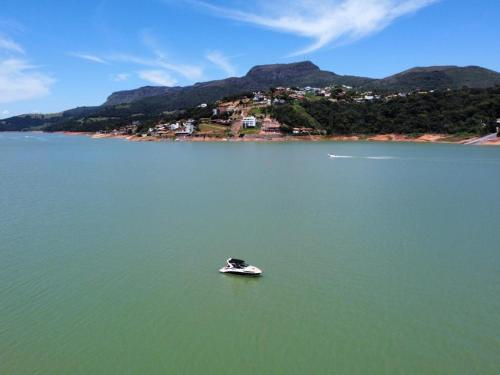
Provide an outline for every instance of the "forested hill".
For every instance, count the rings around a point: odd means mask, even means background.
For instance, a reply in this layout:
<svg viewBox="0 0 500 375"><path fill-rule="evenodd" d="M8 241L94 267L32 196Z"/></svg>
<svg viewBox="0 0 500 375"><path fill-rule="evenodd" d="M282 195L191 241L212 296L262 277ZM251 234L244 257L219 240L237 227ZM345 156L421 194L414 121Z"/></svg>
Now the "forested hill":
<svg viewBox="0 0 500 375"><path fill-rule="evenodd" d="M383 79L374 81L371 84L365 85L377 90L390 91L402 91L446 89L446 88L457 89L464 87L475 88L486 88L495 86L500 84L500 74L494 71L475 66L464 67L450 66L437 66L433 67L417 67Z"/></svg>
<svg viewBox="0 0 500 375"><path fill-rule="evenodd" d="M433 133L450 134L483 134L495 132L500 116L500 85L494 88L478 89L445 90L426 93L415 93L404 97L396 96L388 100L367 101L359 103L345 102L332 102L328 100L312 100L298 101L280 106L274 106L270 108L271 115L284 125L284 129L290 131L294 127L308 127L324 131L328 134L386 134L390 133L403 134Z"/></svg>
<svg viewBox="0 0 500 375"><path fill-rule="evenodd" d="M293 127L306 127L316 129L328 134L380 134L389 133L410 134L414 133L479 134L495 131L500 114L500 85L493 88L481 89L439 90L432 92L410 94L406 96L390 95L378 99L359 102L350 98L335 101L331 99L318 97L306 97L302 100L289 99L283 104L268 106L261 110L281 122L283 132L291 132ZM212 116L212 105L202 108L196 107L183 111L162 112L152 107L148 107L145 100L124 105L77 109L53 116L33 115L21 116L6 120L0 121L0 130L87 131L112 130L139 120L142 130L161 122L169 122L187 118L199 119ZM87 115L91 110L94 115Z"/></svg>

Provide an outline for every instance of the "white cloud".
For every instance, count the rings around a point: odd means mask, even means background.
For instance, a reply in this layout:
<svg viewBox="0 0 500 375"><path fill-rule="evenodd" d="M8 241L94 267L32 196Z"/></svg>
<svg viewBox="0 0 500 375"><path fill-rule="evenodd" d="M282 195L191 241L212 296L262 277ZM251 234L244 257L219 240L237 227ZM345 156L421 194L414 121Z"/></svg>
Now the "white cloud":
<svg viewBox="0 0 500 375"><path fill-rule="evenodd" d="M138 71L139 78L154 84L162 86L172 86L176 85L176 81L164 70L144 70L139 72Z"/></svg>
<svg viewBox="0 0 500 375"><path fill-rule="evenodd" d="M252 8L257 10L248 11L237 9L230 9L200 0L186 0L191 3L200 6L218 16L233 19L278 31L312 39L313 43L299 51L292 53L296 55L313 52L336 41L343 40L352 41L369 35L381 30L401 16L415 12L422 8L434 3L439 0L277 0L270 2L263 0L255 0L252 4Z"/></svg>
<svg viewBox="0 0 500 375"><path fill-rule="evenodd" d="M4 117L9 115L10 113L10 111L8 110L4 110L0 113L2 114L0 115Z"/></svg>
<svg viewBox="0 0 500 375"><path fill-rule="evenodd" d="M125 73L121 73L114 75L112 79L116 82L127 81L130 76L129 74Z"/></svg>
<svg viewBox="0 0 500 375"><path fill-rule="evenodd" d="M184 64L178 64L167 61L165 57L158 54L153 58L146 58L125 54L116 54L108 57L108 60L120 62L128 63L166 70L179 74L190 80L196 80L201 78L203 74L203 69L199 66Z"/></svg>
<svg viewBox="0 0 500 375"><path fill-rule="evenodd" d="M178 74L191 81L197 80L201 78L203 74L203 68L197 65L178 63L173 62L174 59L168 57L168 53L164 51L161 44L150 30L145 29L141 31L140 38L143 45L152 52L152 57L143 58L131 55L123 54L112 56L111 59L115 59L136 64L168 71L172 73Z"/></svg>
<svg viewBox="0 0 500 375"><path fill-rule="evenodd" d="M145 57L124 53L104 54L101 55L95 54L71 52L69 55L97 63L105 64L118 63L140 66L150 68L156 71L167 71L171 74L175 75L179 75L191 81L195 81L201 79L203 75L203 68L198 65L185 64L173 62L162 49L159 43L151 32L147 30L143 30L140 35L142 44L150 51L149 56ZM123 75L116 75L113 80L122 81L128 78Z"/></svg>
<svg viewBox="0 0 500 375"><path fill-rule="evenodd" d="M92 54L83 53L71 52L69 55L92 62L102 64L110 64L106 60L96 55Z"/></svg>
<svg viewBox="0 0 500 375"><path fill-rule="evenodd" d="M232 76L236 75L236 68L232 65L227 57L223 55L220 51L215 50L208 52L205 56L206 58L215 65L222 70L228 75Z"/></svg>
<svg viewBox="0 0 500 375"><path fill-rule="evenodd" d="M23 47L11 39L5 36L0 36L0 103L6 103L13 102L46 96L50 93L50 88L54 81L51 77L38 71L37 67L30 64L24 56L25 52ZM1 115L6 115L4 110Z"/></svg>
<svg viewBox="0 0 500 375"><path fill-rule="evenodd" d="M1 50L23 54L25 53L24 49L17 43L7 37L0 36L0 50Z"/></svg>
<svg viewBox="0 0 500 375"><path fill-rule="evenodd" d="M87 60L93 62L103 64L110 64L110 62L131 64L154 68L169 71L173 73L179 74L188 79L193 81L201 78L203 74L203 70L200 66L185 64L176 64L166 59L165 55L158 51L155 51L155 57L141 57L133 55L120 53L118 54L114 54L103 57L92 54L68 53L72 56ZM115 80L124 80L129 77L122 74L115 76Z"/></svg>
<svg viewBox="0 0 500 375"><path fill-rule="evenodd" d="M35 66L30 65L26 60L11 58L3 60L0 59L0 103L4 103L30 99L45 96L50 93L50 88L54 81L51 77L37 71Z"/></svg>

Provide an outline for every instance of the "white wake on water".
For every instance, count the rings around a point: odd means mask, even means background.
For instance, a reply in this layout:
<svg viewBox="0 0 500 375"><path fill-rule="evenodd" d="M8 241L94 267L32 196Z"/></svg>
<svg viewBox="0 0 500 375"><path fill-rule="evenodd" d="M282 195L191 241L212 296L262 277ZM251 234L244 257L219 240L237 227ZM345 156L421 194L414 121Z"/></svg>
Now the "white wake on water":
<svg viewBox="0 0 500 375"><path fill-rule="evenodd" d="M330 158L354 158L354 156L350 156L338 155L328 154Z"/></svg>
<svg viewBox="0 0 500 375"><path fill-rule="evenodd" d="M327 155L331 158L348 159L356 158L361 159L380 160L389 160L396 159L396 157L388 156L358 156L340 155L329 154Z"/></svg>

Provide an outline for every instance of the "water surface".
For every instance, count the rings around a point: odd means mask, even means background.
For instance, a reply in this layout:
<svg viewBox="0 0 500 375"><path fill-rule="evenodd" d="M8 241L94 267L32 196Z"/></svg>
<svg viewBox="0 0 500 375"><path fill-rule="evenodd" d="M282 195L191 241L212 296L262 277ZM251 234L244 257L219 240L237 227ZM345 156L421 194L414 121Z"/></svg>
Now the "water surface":
<svg viewBox="0 0 500 375"><path fill-rule="evenodd" d="M297 143L278 144L182 143L140 143L32 133L0 133L0 370L1 374L217 373L320 374L329 373L392 374L495 374L500 367L500 247L498 242L500 170L500 148L384 143ZM266 272L260 280L234 277L217 273L227 256L242 257ZM330 159L328 153L352 157Z"/></svg>

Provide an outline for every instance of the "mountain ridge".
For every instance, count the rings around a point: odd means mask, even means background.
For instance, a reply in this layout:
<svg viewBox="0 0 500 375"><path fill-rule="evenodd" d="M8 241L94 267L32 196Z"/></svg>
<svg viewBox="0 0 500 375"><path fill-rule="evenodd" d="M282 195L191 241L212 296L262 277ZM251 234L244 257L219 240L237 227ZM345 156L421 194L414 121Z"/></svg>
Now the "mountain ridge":
<svg viewBox="0 0 500 375"><path fill-rule="evenodd" d="M446 66L415 67L377 81L374 88L381 90L397 90L408 91L422 89L428 90L437 89L457 89L465 86L471 88L485 88L494 86L500 83L500 73L478 66L468 66L462 67L450 65Z"/></svg>
<svg viewBox="0 0 500 375"><path fill-rule="evenodd" d="M258 65L251 68L244 77L231 77L224 79L196 83L190 86L178 87L172 87L156 86L156 90L146 89L152 86L146 86L133 90L119 91L111 94L103 105L111 105L124 104L150 97L167 95L192 97L193 91L202 90L207 99L201 101L208 102L217 100L224 96L234 95L245 92L266 90L274 86L324 86L332 84L346 84L350 86L357 86L371 82L371 78L351 76L344 76L331 72L321 70L318 66L309 61L305 61L287 64L280 64ZM215 95L205 92L213 89Z"/></svg>
<svg viewBox="0 0 500 375"><path fill-rule="evenodd" d="M340 75L333 72L322 70L310 60L287 64L277 64L259 65L252 67L243 77L230 77L225 79L200 82L185 87L146 86L135 89L115 92L111 94L103 105L113 105L130 103L152 97L168 97L175 104L197 97L203 102L215 101L222 97L250 91L266 90L274 86L325 86L334 84L351 86L359 89L393 91L407 91L429 89L456 89L465 86L472 88L485 88L500 84L500 73L474 65L462 67L452 65L421 67L415 67L381 79L348 75ZM190 106L197 105L193 101Z"/></svg>

